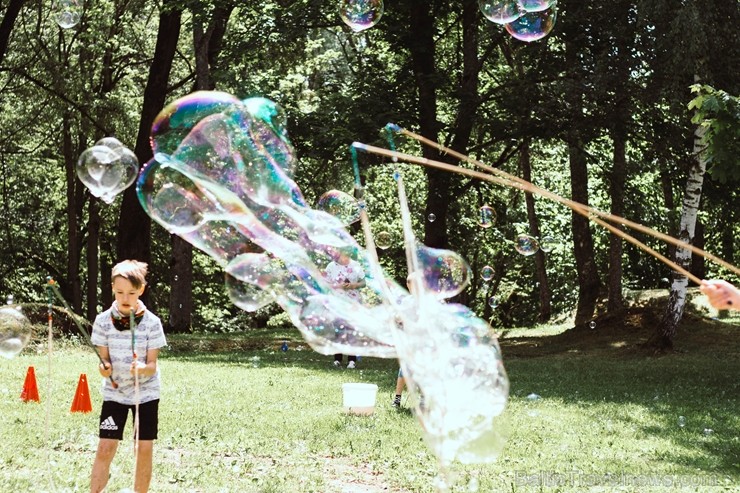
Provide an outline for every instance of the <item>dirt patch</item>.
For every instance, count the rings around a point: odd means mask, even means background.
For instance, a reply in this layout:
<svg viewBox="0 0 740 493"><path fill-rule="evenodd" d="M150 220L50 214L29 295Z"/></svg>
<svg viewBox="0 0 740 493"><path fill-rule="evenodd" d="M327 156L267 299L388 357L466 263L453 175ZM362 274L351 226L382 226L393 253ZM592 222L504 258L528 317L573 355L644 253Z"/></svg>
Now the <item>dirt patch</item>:
<svg viewBox="0 0 740 493"><path fill-rule="evenodd" d="M348 461L340 458L332 457L324 457L319 460L323 461L323 470L328 488L326 493L409 493L405 490L402 490L390 487L384 480L382 472L376 469L370 464L355 465Z"/></svg>

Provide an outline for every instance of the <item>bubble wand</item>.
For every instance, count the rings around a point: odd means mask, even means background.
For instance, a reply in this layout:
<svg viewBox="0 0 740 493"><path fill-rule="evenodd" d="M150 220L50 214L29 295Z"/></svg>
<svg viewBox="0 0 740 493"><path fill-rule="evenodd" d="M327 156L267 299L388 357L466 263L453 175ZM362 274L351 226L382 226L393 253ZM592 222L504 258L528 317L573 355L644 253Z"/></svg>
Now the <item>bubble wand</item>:
<svg viewBox="0 0 740 493"><path fill-rule="evenodd" d="M138 367L138 356L136 350L136 332L137 326L135 316L135 311L132 307L129 314L129 325L131 332L131 340L133 363L135 369L134 374L134 475L138 467L139 451L139 431L140 427L139 422L139 411L140 391Z"/></svg>
<svg viewBox="0 0 740 493"><path fill-rule="evenodd" d="M69 305L62 295L57 284L50 275L47 279L47 292L49 296L49 322L51 325L52 311L51 305L52 301L52 292L56 297L62 303L69 316L73 321L89 347L91 347L101 363L105 367L106 363L102 358L96 346L92 342L89 334L79 321ZM109 380L113 389L118 388L118 384L114 380L111 373Z"/></svg>
<svg viewBox="0 0 740 493"><path fill-rule="evenodd" d="M51 389L53 334L53 292L47 284L47 306L48 328L48 349L47 353L48 363L47 394L49 397L46 402L45 423L45 439L47 446L47 469L48 477L53 489L56 489L51 468L51 452L50 433L51 413L50 409L51 399Z"/></svg>
<svg viewBox="0 0 740 493"><path fill-rule="evenodd" d="M136 471L138 466L139 438L139 402L140 398L139 393L139 383L138 362L138 358L136 350L136 327L135 312L134 308L131 308L129 316L129 324L131 332L131 341L133 364L135 369L134 374L134 405L135 409L134 416L134 471Z"/></svg>
<svg viewBox="0 0 740 493"><path fill-rule="evenodd" d="M529 182L456 151L394 124L390 123L386 126L401 134L414 139L425 145L435 148L444 153L474 165L505 180L504 184L493 180L488 180L508 186L518 188L526 192L537 194L567 206L577 212L584 211L589 214L587 217L598 224L605 226L595 216L623 225L649 235L678 247L687 249L720 265L740 275L740 269L716 256L684 241L677 239L638 223L629 220L562 197L554 193L536 186ZM635 238L618 235L644 249ZM699 284L702 282L695 280L695 276L686 275ZM430 166L439 167L435 164L447 164L435 162ZM448 165L459 170L466 169ZM611 231L617 233L613 229L606 227ZM450 170L456 173L460 171Z"/></svg>
<svg viewBox="0 0 740 493"><path fill-rule="evenodd" d="M694 246L682 241L620 217L594 209L588 206L559 196L525 181L507 174L508 178L504 178L437 161L397 152L361 143L355 142L352 146L364 151L380 155L399 158L410 163L422 165L456 173L505 186L519 189L525 192L537 194L553 200L567 206L577 213L602 226L656 258L672 269L688 278L697 284L703 284L700 279L653 249L618 228L604 221L600 217L614 221L633 228L679 247L688 249L725 267L740 275L740 269ZM501 173L506 173L497 169Z"/></svg>

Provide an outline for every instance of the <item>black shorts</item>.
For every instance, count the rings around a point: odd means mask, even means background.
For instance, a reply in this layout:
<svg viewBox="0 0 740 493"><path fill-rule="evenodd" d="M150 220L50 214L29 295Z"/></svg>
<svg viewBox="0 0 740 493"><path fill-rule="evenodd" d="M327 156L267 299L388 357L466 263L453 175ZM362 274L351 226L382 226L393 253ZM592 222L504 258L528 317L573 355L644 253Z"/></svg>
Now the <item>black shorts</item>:
<svg viewBox="0 0 740 493"><path fill-rule="evenodd" d="M128 405L122 404L112 401L104 401L101 409L99 431L99 438L122 440L124 431L129 411L130 410L135 419L136 409L134 405ZM139 404L139 440L152 440L157 439L158 427L158 407L159 399Z"/></svg>

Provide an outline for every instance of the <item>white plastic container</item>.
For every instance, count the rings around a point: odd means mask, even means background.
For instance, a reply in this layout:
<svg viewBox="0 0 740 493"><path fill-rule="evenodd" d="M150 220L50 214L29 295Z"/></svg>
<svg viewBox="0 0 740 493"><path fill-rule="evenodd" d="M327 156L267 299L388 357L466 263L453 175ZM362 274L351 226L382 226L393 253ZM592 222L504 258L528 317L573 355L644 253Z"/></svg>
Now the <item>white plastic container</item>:
<svg viewBox="0 0 740 493"><path fill-rule="evenodd" d="M374 414L378 386L374 384L360 383L347 383L342 384L343 398L343 404L345 412L351 414L368 416Z"/></svg>

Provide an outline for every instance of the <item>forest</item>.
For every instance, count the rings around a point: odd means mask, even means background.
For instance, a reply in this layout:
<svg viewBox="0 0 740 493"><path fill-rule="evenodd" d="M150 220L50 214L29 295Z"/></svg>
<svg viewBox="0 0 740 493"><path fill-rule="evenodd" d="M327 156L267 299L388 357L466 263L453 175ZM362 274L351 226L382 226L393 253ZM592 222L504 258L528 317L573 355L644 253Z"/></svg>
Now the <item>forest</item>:
<svg viewBox="0 0 740 493"><path fill-rule="evenodd" d="M734 1L616 0L609 2L557 1L557 21L547 37L526 44L483 17L478 0L387 0L382 18L373 28L354 33L339 17L337 1L315 0L216 1L76 0L2 0L0 30L0 293L22 303L44 303L46 278L53 277L74 310L89 319L111 302L110 269L119 259L134 258L151 264L146 304L161 316L169 333L241 331L284 323L275 304L248 314L232 304L225 292L223 271L214 261L150 220L141 207L132 186L109 205L92 195L75 175L80 153L105 136L114 136L134 151L142 165L152 158L149 136L154 117L171 101L198 90L219 90L243 99L260 95L281 105L288 119L288 132L300 162L294 178L311 204L329 189L353 192L353 176L349 148L355 141L388 148L384 127L391 122L569 199L629 219L692 244L737 266L740 200L736 185L740 175L740 4ZM469 288L457 297L496 327L527 326L568 315L581 325L603 312L620 313L632 291L670 289L670 301L653 343L669 348L683 310L688 279L585 217L545 198L452 173L402 163L416 234L427 246L455 250L467 260L474 274ZM389 233L391 246L379 252L383 267L400 282L407 275L396 192L387 159L363 153L359 161L373 233ZM629 233L702 279L719 277L737 281L729 270L639 231ZM401 152L468 167L440 149L405 138L394 143ZM550 245L527 257L515 251L514 239L523 233ZM72 27L61 27L58 16L72 5L80 19ZM482 206L492 207L493 228L479 228L477 217ZM359 227L350 231L361 241Z"/></svg>

